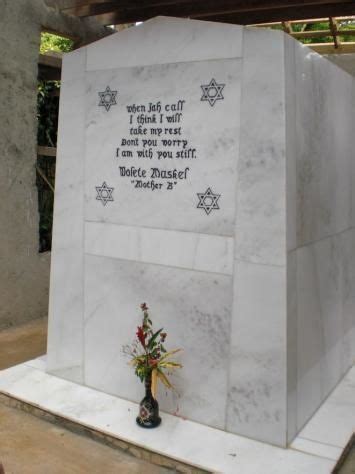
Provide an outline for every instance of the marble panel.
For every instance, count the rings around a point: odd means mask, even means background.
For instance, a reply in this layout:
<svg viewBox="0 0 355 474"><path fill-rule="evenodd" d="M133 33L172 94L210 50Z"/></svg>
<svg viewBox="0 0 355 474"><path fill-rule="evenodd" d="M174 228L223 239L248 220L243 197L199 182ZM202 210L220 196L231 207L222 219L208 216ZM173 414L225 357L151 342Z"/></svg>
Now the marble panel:
<svg viewBox="0 0 355 474"><path fill-rule="evenodd" d="M287 340L287 441L291 442L297 434L297 360L298 336L297 317L298 313L297 288L297 251L288 252L287 259Z"/></svg>
<svg viewBox="0 0 355 474"><path fill-rule="evenodd" d="M64 56L63 60L57 153L55 201L51 262L50 293L48 333L48 372L55 372L64 368L69 368L75 372L75 380L82 381L83 345L83 242L84 225L83 221L84 203L84 155L85 91L83 87L86 52L84 48Z"/></svg>
<svg viewBox="0 0 355 474"><path fill-rule="evenodd" d="M88 49L87 64L87 71L96 70L102 70L123 67L145 66L155 64L175 63L193 61L204 61L212 59L237 58L242 56L242 39L243 27L238 25L232 25L193 20L188 22L184 19L164 17L156 17L135 28L130 28L118 33L107 37L96 43L92 43Z"/></svg>
<svg viewBox="0 0 355 474"><path fill-rule="evenodd" d="M142 398L143 389L122 351L124 345L131 343L137 326L141 321L140 303L146 300L151 309L151 313L157 329L163 326L168 334L167 349L184 348L180 358L184 368L172 378L178 393L167 394L161 389L159 400L162 409L217 428L224 428L227 391L227 378L232 297L232 278L228 276L192 271L122 260L92 256L85 256L85 383L95 388L137 402Z"/></svg>
<svg viewBox="0 0 355 474"><path fill-rule="evenodd" d="M208 272L232 275L233 271L233 238L212 235L144 228L89 222L85 223L85 252L89 254L175 267Z"/></svg>
<svg viewBox="0 0 355 474"><path fill-rule="evenodd" d="M352 86L352 111L351 122L355 124L355 78L354 78ZM352 193L352 227L355 227L355 194L354 187L353 185L351 189ZM355 181L355 161L352 157L351 161L351 165L352 167L350 172L352 176L352 183L354 183ZM355 134L352 134L353 143L352 145L352 149L354 149L355 147Z"/></svg>
<svg viewBox="0 0 355 474"><path fill-rule="evenodd" d="M353 231L346 231L297 250L297 304L298 308L297 323L298 329L297 333L298 399L298 428L300 429L310 416L335 386L348 368L352 363L351 357L353 344L354 312L354 303L352 259Z"/></svg>
<svg viewBox="0 0 355 474"><path fill-rule="evenodd" d="M300 438L312 440L344 449L350 438L355 431L355 399L354 395L355 385L355 369L353 366L348 372L342 381L335 389L313 417L299 433Z"/></svg>
<svg viewBox="0 0 355 474"><path fill-rule="evenodd" d="M151 67L128 68L86 73L87 88L85 182L85 220L231 236L234 234L236 178L239 139L241 60L220 60L189 63L169 64ZM108 86L117 92L116 103L108 109L99 106L98 93ZM202 100L204 93L201 86L209 84L213 78L220 86L219 99L215 101ZM212 208L201 209L199 193L205 193L209 188L218 197ZM104 182L113 189L111 201L104 203L98 199L96 188ZM182 176L169 179L163 177L163 173L176 172ZM132 177L132 169L138 173L146 173L145 177ZM127 112L134 105L141 107L140 112ZM140 124L136 122L145 119L157 121ZM131 130L137 130L141 124L141 132L138 136ZM177 121L168 123L169 117ZM141 157L141 152L150 155ZM124 145L130 139L131 145ZM148 184L151 188L142 188Z"/></svg>
<svg viewBox="0 0 355 474"><path fill-rule="evenodd" d="M354 142L353 133L351 92L353 87L353 78L326 59L306 48L297 45L295 52L295 76L294 93L296 97L293 129L296 136L297 149L295 150L297 163L297 246L346 230L351 227L351 218L352 210L351 199L352 175L350 171Z"/></svg>
<svg viewBox="0 0 355 474"><path fill-rule="evenodd" d="M246 29L244 33L243 50L243 79L242 86L240 148L237 178L237 207L235 249L236 259L263 264L286 265L286 222L285 173L285 105L283 39L281 34L265 30Z"/></svg>
<svg viewBox="0 0 355 474"><path fill-rule="evenodd" d="M299 44L289 35L285 35L284 40L285 83L285 110L286 108L285 123L286 155L286 221L287 225L286 234L286 238L287 252L297 248L297 155L298 145L295 131L296 117L296 107L297 97L296 92L295 55L295 49Z"/></svg>
<svg viewBox="0 0 355 474"><path fill-rule="evenodd" d="M302 438L298 437L292 442L291 447L295 450L312 454L336 461L340 458L343 450L341 448L327 444L325 444Z"/></svg>
<svg viewBox="0 0 355 474"><path fill-rule="evenodd" d="M341 295L342 313L340 322L343 341L343 354L342 373L345 373L349 367L353 365L355 358L355 230L352 229L339 235L339 246L341 250Z"/></svg>
<svg viewBox="0 0 355 474"><path fill-rule="evenodd" d="M231 335L231 346L227 422L227 430L233 432L278 445L286 446L286 362L287 358L286 339L286 267L261 265L236 261L234 277L234 305Z"/></svg>

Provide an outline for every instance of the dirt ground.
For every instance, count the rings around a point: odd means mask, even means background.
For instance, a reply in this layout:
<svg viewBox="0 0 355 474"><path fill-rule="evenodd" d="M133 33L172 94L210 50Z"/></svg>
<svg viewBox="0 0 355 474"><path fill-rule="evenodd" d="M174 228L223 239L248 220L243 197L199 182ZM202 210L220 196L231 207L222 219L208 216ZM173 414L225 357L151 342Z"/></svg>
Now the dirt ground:
<svg viewBox="0 0 355 474"><path fill-rule="evenodd" d="M24 325L0 331L0 370L2 370L9 367L37 357L46 353L47 329L47 319L38 319Z"/></svg>
<svg viewBox="0 0 355 474"><path fill-rule="evenodd" d="M4 467L5 474L112 474L120 473L129 474L159 474L168 473L169 471L94 441L83 436L78 435L19 410L0 404L0 459Z"/></svg>
<svg viewBox="0 0 355 474"><path fill-rule="evenodd" d="M111 448L81 435L72 432L17 409L6 406L0 402L0 461L3 465L5 474L134 474L164 474L172 471L139 459L119 450ZM47 320L41 319L19 327L0 331L0 370L39 356L46 352Z"/></svg>

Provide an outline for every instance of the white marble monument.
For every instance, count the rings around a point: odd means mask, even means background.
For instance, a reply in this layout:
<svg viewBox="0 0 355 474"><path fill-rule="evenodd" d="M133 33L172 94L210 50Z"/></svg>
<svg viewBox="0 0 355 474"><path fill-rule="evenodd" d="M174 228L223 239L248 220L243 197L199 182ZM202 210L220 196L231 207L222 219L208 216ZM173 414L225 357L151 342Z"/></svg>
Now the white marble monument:
<svg viewBox="0 0 355 474"><path fill-rule="evenodd" d="M140 401L144 390L122 353L122 346L131 342L140 319L139 303L148 302L157 327L164 326L168 334L168 348L183 347L183 369L173 379L180 396L158 394L161 409L213 427L283 446L290 442L346 372L354 360L355 324L355 249L354 78L281 32L222 24L160 17L113 35L66 55L63 60L52 260L48 349L48 372L132 401Z"/></svg>

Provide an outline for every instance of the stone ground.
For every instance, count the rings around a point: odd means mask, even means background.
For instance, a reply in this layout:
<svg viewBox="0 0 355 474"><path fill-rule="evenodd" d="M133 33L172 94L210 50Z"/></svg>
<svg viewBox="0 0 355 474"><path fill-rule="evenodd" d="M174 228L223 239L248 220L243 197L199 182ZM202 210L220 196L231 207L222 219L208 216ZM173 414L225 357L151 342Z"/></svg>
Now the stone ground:
<svg viewBox="0 0 355 474"><path fill-rule="evenodd" d="M130 474L165 474L172 471L136 458L117 449L113 449L84 436L72 432L17 409L0 403L0 462L4 465L5 474L115 474L119 473ZM41 319L19 327L0 331L0 370L39 356L46 352L47 320Z"/></svg>

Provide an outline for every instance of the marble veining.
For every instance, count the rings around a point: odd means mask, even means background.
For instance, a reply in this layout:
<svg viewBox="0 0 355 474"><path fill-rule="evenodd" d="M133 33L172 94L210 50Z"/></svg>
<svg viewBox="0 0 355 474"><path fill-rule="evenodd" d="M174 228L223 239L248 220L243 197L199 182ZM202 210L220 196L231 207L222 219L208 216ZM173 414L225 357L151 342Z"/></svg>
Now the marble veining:
<svg viewBox="0 0 355 474"><path fill-rule="evenodd" d="M240 106L241 61L230 59L121 69L86 73L86 101L85 220L115 224L161 228L218 235L233 236L235 213L235 183L237 170ZM201 100L201 82L214 76L224 83L224 100L218 100L213 107ZM113 89L117 89L117 104L108 111L98 105L97 90L104 90L105 84L110 84ZM97 200L95 189L104 181L113 190L114 201L103 207ZM200 194L209 189L219 198L209 213L200 208ZM173 173L182 173L182 177L163 180L159 177L162 172ZM145 115L155 121L131 125L130 121L143 120ZM187 158L176 157L184 151L191 151ZM180 110L172 115L166 109L175 107ZM127 112L134 106L146 112ZM131 134L132 129L144 131L139 135ZM211 197L203 202L209 210ZM179 122L166 122L168 118ZM142 179L142 173L146 173L146 179ZM131 176L136 171L140 176ZM130 140L132 145L124 145ZM163 123L159 123L163 114ZM143 188L148 183L149 189Z"/></svg>
<svg viewBox="0 0 355 474"><path fill-rule="evenodd" d="M171 413L178 411L183 416L208 425L225 428L225 407L227 391L227 364L229 349L230 311L232 296L232 279L228 276L164 267L109 258L105 258L87 255L85 259L86 274L85 287L85 384L136 402L142 398L143 387L137 380L122 351L123 346L132 341L141 316L139 308L140 302L147 301L151 308L151 313L157 327L164 327L168 334L168 348L182 348L181 361L184 367L173 379L178 394L165 394L165 390L161 389L160 404L162 408Z"/></svg>

